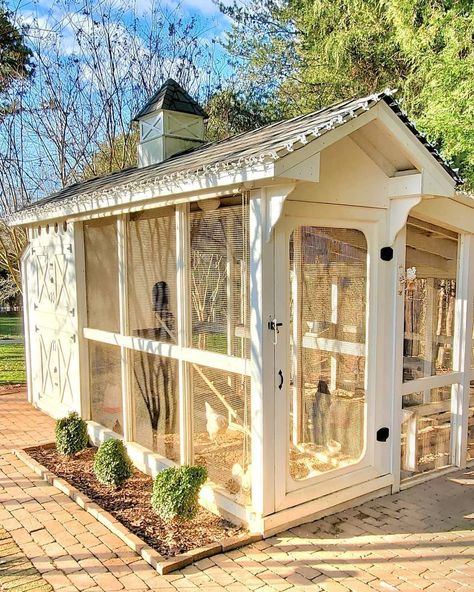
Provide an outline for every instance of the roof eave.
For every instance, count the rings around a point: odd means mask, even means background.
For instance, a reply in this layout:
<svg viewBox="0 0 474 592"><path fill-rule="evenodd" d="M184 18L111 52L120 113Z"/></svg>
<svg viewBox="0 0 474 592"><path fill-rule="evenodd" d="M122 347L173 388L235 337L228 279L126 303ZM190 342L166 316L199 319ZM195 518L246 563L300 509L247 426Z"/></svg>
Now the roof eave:
<svg viewBox="0 0 474 592"><path fill-rule="evenodd" d="M457 186L461 179L448 165L424 135L417 130L411 121L408 125L406 116L400 116L400 108L394 109L389 101L383 100L376 106L377 118L387 130L397 136L404 147L410 159L422 174L423 180L421 192L425 195L441 195L445 197L453 197Z"/></svg>
<svg viewBox="0 0 474 592"><path fill-rule="evenodd" d="M314 154L373 118L382 110L391 113L392 126L397 118L398 128L404 127L410 143L417 142L419 150L428 157L431 164L437 159L439 168L437 177L443 177L443 184L451 193L458 179L448 164L444 162L439 154L432 151L415 128L411 129L400 116L401 111L397 105L390 104L392 91L386 91L343 104L331 111L332 117L308 126L307 130L301 130L278 146L262 147L262 151L240 156L230 160L221 160L201 165L199 169L194 168L195 164L189 168L183 160L183 167L166 173L157 169L156 175L145 179L132 179L122 184L71 195L62 201L52 200L40 203L10 216L8 223L12 225L28 225L59 218L83 216L88 212L102 211L120 207L127 212L135 203L147 200L155 202L168 195L177 202L182 198L177 196L187 192L197 192L209 189L278 177L285 178L298 178L294 168L298 166L298 157L291 166L287 166L294 155L310 143ZM320 170L312 172L312 180L316 181Z"/></svg>
<svg viewBox="0 0 474 592"><path fill-rule="evenodd" d="M151 203L158 205L169 205L199 200L199 193L206 193L203 199L208 197L209 190L217 190L272 179L275 175L275 166L273 161L266 161L232 170L231 166L227 170L212 172L208 171L194 177L187 177L180 180L162 180L143 189L119 188L113 194L105 193L101 196L90 194L81 195L76 199L65 202L54 202L43 204L40 210L33 208L20 211L9 216L6 221L9 226L32 226L57 220L64 219L72 220L90 215L131 211L142 208L144 204Z"/></svg>

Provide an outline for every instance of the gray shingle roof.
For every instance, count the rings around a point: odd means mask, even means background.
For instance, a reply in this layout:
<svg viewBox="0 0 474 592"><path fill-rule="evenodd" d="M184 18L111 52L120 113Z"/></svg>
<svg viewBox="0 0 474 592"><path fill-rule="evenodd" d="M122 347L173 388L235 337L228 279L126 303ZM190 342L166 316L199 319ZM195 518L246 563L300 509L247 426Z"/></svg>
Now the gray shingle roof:
<svg viewBox="0 0 474 592"><path fill-rule="evenodd" d="M199 176L207 173L239 168L262 162L274 161L354 118L371 108L381 101L385 102L457 183L463 182L457 172L444 160L436 149L416 128L393 98L392 91L385 91L367 97L344 101L318 111L264 126L258 129L240 134L218 142L206 144L194 149L174 156L161 163L141 168L133 167L100 177L71 185L32 204L10 217L10 223L21 223L21 212L31 214L34 209L40 218L43 209L48 210L60 205L73 205L75 200L96 198L105 194L155 186L165 182L182 179L188 176Z"/></svg>
<svg viewBox="0 0 474 592"><path fill-rule="evenodd" d="M133 121L137 121L141 117L149 114L160 109L197 115L207 118L208 116L198 103L174 80L170 78L159 89L148 101L145 105L134 118Z"/></svg>

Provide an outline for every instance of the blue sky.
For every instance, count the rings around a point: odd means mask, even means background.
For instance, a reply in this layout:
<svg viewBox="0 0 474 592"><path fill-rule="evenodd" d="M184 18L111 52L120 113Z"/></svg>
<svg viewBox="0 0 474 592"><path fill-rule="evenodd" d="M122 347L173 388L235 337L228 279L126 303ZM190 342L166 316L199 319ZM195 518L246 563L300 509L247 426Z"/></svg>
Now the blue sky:
<svg viewBox="0 0 474 592"><path fill-rule="evenodd" d="M21 95L21 117L11 117L12 135L21 146L22 171L27 180L30 197L38 197L52 191L60 184L73 182L81 173L86 161L99 150L110 134L119 135L128 129L130 120L168 76L175 78L201 103L233 74L222 46L212 40L222 39L231 23L210 0L159 0L5 0L17 21L27 25L26 40L34 52L35 74L30 80L25 81ZM8 139L0 134L0 152L9 148ZM65 145L66 159L61 151ZM197 21L189 26L190 19Z"/></svg>
<svg viewBox="0 0 474 592"><path fill-rule="evenodd" d="M179 12L184 16L195 16L212 20L212 24L219 30L224 29L227 25L225 17L221 15L219 10L215 3L211 0L182 0L178 2L174 0L164 0L161 4ZM6 4L9 9L19 14L23 14L29 19L32 14L34 14L41 18L48 16L52 12L59 16L64 10L64 3L60 0L6 0ZM118 7L130 7L134 5L137 11L145 14L150 11L154 4L154 0L138 0L134 2L133 0L113 0L110 2ZM80 10L82 3L74 2L75 6ZM106 4L103 2L96 2L95 5Z"/></svg>
<svg viewBox="0 0 474 592"><path fill-rule="evenodd" d="M127 26L127 13L130 18L133 12L145 20L149 17L151 11L157 7L183 19L195 18L199 23L199 27L204 37L210 40L214 38L222 38L230 25L228 19L221 13L213 0L150 0L105 0L94 2L82 2L74 0L6 0L6 6L15 13L19 21L32 25L40 31L48 32L52 29L56 31L65 24L72 13L80 14L86 4L91 4L98 10L103 6L112 6L116 13L121 15L116 20L123 25ZM65 50L67 51L67 24L64 33Z"/></svg>
<svg viewBox="0 0 474 592"><path fill-rule="evenodd" d="M152 72L162 80L169 76L177 79L193 94L203 98L210 88L228 78L232 73L225 51L220 43L225 37L225 33L230 27L230 20L221 13L213 0L5 0L9 9L15 14L18 22L27 25L26 34L27 42L34 50L40 45L44 49L48 46L64 56L77 55L82 60L87 58L83 47L78 47L78 31L83 30L95 35L103 26L114 28L126 53L117 59L127 64L126 68L133 67L134 59L126 57L128 47L149 55L157 55ZM197 41L202 53L187 50L186 24L193 19L192 35ZM169 23L177 24L174 43L169 39L171 59L165 64L162 58L166 53ZM176 57L180 51L191 57L197 70L189 67L189 75L185 72ZM153 49L149 35L153 29L162 41L158 50ZM153 88L149 88L149 92L154 92Z"/></svg>

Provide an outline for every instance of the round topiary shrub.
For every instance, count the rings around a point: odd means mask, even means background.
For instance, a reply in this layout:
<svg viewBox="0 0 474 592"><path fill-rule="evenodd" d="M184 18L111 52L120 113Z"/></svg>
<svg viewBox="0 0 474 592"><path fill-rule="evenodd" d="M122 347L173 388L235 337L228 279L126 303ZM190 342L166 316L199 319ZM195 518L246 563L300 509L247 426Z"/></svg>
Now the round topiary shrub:
<svg viewBox="0 0 474 592"><path fill-rule="evenodd" d="M75 412L71 412L67 417L60 419L56 422L55 432L56 448L60 454L71 456L87 447L88 442L87 423Z"/></svg>
<svg viewBox="0 0 474 592"><path fill-rule="evenodd" d="M207 479L207 469L202 466L189 466L185 465L180 467L173 467L163 470L156 476L154 481L151 502L153 509L163 520L170 521L174 519L186 520L190 520L196 516L199 508L198 500L200 489Z"/></svg>
<svg viewBox="0 0 474 592"><path fill-rule="evenodd" d="M130 478L133 472L133 466L122 441L118 439L109 439L101 444L95 456L93 468L96 477L101 483L117 487L121 486L126 480Z"/></svg>

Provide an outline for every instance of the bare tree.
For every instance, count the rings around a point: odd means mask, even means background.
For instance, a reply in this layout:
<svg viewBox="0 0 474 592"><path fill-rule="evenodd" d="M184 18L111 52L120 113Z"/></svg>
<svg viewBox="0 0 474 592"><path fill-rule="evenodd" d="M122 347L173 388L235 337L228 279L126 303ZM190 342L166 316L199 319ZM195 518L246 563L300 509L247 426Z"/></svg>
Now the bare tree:
<svg viewBox="0 0 474 592"><path fill-rule="evenodd" d="M23 80L6 91L5 103L11 106L2 115L0 130L0 218L53 191L87 177L100 175L135 164L137 133L130 121L149 96L170 76L205 100L219 74L220 66L214 55L215 45L206 40L208 24L192 18L183 18L178 12L169 9L166 2L153 2L147 14L141 14L134 4L109 0L99 3L87 0L79 5L72 0L58 0L48 17L37 18L27 14L28 25L27 40L32 51L35 73L31 81ZM19 258L26 242L24 231L1 226L0 233L0 268L8 270L20 288ZM18 12L16 19L24 23L26 16Z"/></svg>
<svg viewBox="0 0 474 592"><path fill-rule="evenodd" d="M199 342L198 347L206 349L206 343L207 331L205 327L210 324L218 322L219 305L222 298L222 291L225 287L225 282L226 278L225 271L225 258L218 253L208 253L197 251L193 251L191 256L192 260L191 266L192 268L191 281L192 283L191 294L193 309L196 321L200 325L203 332L199 334Z"/></svg>
<svg viewBox="0 0 474 592"><path fill-rule="evenodd" d="M9 88L4 94L9 102L14 96L16 101L14 115L2 117L0 128L0 233L0 269L7 273L8 279L4 278L0 291L0 299L6 300L12 296L11 292L13 285L19 292L21 287L20 266L20 258L26 243L26 232L21 228L10 228L3 221L4 217L24 205L28 203L27 183L28 185L27 175L23 169L24 138L21 132L22 118L21 110L18 110L22 95L23 85L19 84Z"/></svg>

